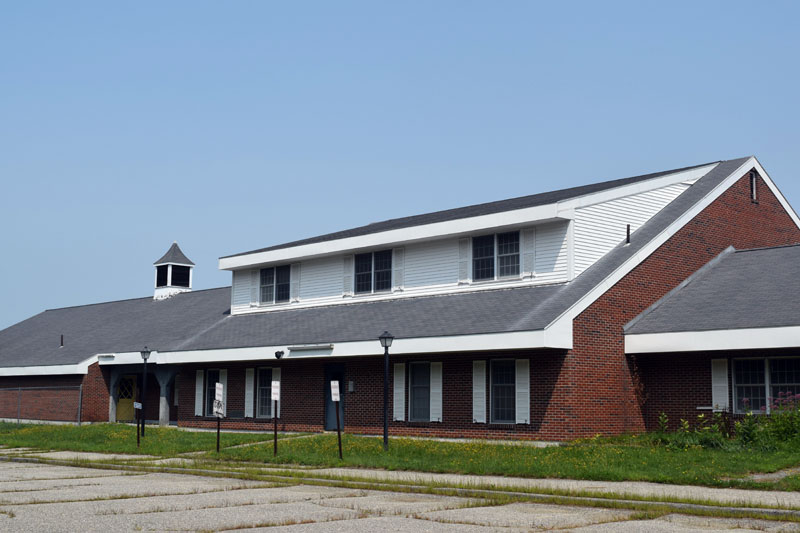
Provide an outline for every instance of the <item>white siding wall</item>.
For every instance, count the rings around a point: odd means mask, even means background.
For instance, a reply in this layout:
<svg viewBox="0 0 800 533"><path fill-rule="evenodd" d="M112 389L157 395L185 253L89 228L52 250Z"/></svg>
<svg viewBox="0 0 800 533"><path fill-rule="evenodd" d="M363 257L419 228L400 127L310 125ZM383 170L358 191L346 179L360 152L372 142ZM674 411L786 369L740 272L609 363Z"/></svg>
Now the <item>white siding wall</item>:
<svg viewBox="0 0 800 533"><path fill-rule="evenodd" d="M579 274L618 244L625 240L626 234L626 225L630 224L632 233L685 190L689 186L679 183L650 191L577 209L575 213L575 275Z"/></svg>
<svg viewBox="0 0 800 533"><path fill-rule="evenodd" d="M457 284L458 280L459 252L457 239L442 240L409 245L405 247L404 288L420 287L434 285Z"/></svg>
<svg viewBox="0 0 800 533"><path fill-rule="evenodd" d="M568 222L559 222L536 227L535 240L535 281L567 281L567 234L569 226Z"/></svg>
<svg viewBox="0 0 800 533"><path fill-rule="evenodd" d="M232 281L231 304L233 312L243 309L248 309L250 306L251 289L250 285L251 275L250 270L233 271Z"/></svg>
<svg viewBox="0 0 800 533"><path fill-rule="evenodd" d="M300 300L304 301L321 298L328 298L332 297L341 298L343 289L343 261L341 256L320 259L302 262L300 289Z"/></svg>

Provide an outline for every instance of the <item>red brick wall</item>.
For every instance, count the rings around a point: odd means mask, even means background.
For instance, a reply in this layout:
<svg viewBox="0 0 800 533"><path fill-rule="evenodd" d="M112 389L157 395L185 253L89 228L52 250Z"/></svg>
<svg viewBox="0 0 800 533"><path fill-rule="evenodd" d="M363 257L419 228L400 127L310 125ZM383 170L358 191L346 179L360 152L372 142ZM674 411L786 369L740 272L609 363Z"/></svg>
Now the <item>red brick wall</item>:
<svg viewBox="0 0 800 533"><path fill-rule="evenodd" d="M641 404L644 395L650 395L649 390L641 390L642 379L634 377L632 370L640 358L625 356L622 327L628 322L729 246L742 249L800 243L800 231L763 181L758 180L758 204L750 201L749 175L745 174L717 199L574 320L574 348L566 359L556 388L565 400L555 403L550 420L556 433L572 438L589 436L597 433L610 434L643 430L646 426ZM699 384L688 379L673 381L678 388L670 394L693 394L688 389ZM682 374L694 372L695 368L691 365L685 368L672 366L672 372ZM710 378L701 385L710 390Z"/></svg>
<svg viewBox="0 0 800 533"><path fill-rule="evenodd" d="M4 377L0 378L0 418L17 419L18 413L21 419L35 420L62 421L78 421L79 388L81 381L82 375L61 375L59 376L32 376ZM17 387L22 387L21 394Z"/></svg>
<svg viewBox="0 0 800 533"><path fill-rule="evenodd" d="M82 420L96 422L108 421L109 407L109 376L110 372L108 368L102 368L96 363L89 366L87 375L83 378Z"/></svg>
<svg viewBox="0 0 800 533"><path fill-rule="evenodd" d="M677 413L686 413L707 401L704 395L710 395L709 363L683 356L671 359L671 364L659 368L654 358L626 357L622 329L624 325L731 244L738 249L800 243L800 231L764 183L759 182L759 204L751 203L748 174L743 177L574 320L574 349L568 352L544 351L507 354L452 354L410 358L392 357L392 363L416 360L443 361L443 423L390 422L391 434L528 438L556 440L639 431L654 423L653 413L662 405ZM472 360L493 357L530 357L532 424L504 426L472 423ZM323 388L324 360L291 360L265 362L265 366L281 366L283 402L279 428L289 430L320 430L323 426L324 404ZM369 358L348 358L337 361L345 364L345 381L355 381L355 393L345 393L345 430L375 434L382 432L382 357ZM179 424L212 427L214 419L194 416L195 367L187 365L179 374ZM228 364L229 410L244 410L244 368L258 365ZM269 429L271 420L230 418L223 423L226 428ZM686 400L669 408L666 402L683 394ZM390 415L391 407L393 379L390 379Z"/></svg>

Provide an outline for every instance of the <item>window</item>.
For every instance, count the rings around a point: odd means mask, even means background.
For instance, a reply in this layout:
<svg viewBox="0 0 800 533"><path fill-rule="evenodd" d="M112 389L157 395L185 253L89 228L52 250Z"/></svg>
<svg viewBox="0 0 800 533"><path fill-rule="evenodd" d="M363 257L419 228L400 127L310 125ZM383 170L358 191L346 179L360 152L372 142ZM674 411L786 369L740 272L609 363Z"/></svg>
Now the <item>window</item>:
<svg viewBox="0 0 800 533"><path fill-rule="evenodd" d="M796 396L800 391L800 359L796 358L778 358L768 360L769 373L770 379L770 398L774 401L779 401L784 398Z"/></svg>
<svg viewBox="0 0 800 533"><path fill-rule="evenodd" d="M281 303L288 302L290 298L290 265L283 265L285 266L262 268L260 274L260 304L266 304Z"/></svg>
<svg viewBox="0 0 800 533"><path fill-rule="evenodd" d="M410 391L409 406L409 420L414 421L430 421L430 363L426 362L409 363L409 387Z"/></svg>
<svg viewBox="0 0 800 533"><path fill-rule="evenodd" d="M491 362L491 386L490 390L491 398L491 423L515 423L516 419L515 404L515 360L497 360Z"/></svg>
<svg viewBox="0 0 800 533"><path fill-rule="evenodd" d="M519 239L519 231L491 235L474 237L472 241L472 250L473 266L472 279L476 281L491 280L506 277L518 276L520 272Z"/></svg>
<svg viewBox="0 0 800 533"><path fill-rule="evenodd" d="M214 412L213 408L216 392L216 383L219 382L220 374L220 370L207 370L206 373L206 411L205 409L206 416L214 416Z"/></svg>
<svg viewBox="0 0 800 533"><path fill-rule="evenodd" d="M190 287L190 267L177 265L172 265L172 278L171 282L172 286L181 287Z"/></svg>
<svg viewBox="0 0 800 533"><path fill-rule="evenodd" d="M270 418L272 415L271 384L272 380L272 368L260 368L258 371L257 407L256 417Z"/></svg>
<svg viewBox="0 0 800 533"><path fill-rule="evenodd" d="M378 252L359 254L355 255L355 293L367 293L385 291L391 290L392 278L392 249Z"/></svg>
<svg viewBox="0 0 800 533"><path fill-rule="evenodd" d="M168 271L169 265L160 265L156 267L157 278L156 279L156 287L163 287L167 286L168 282Z"/></svg>

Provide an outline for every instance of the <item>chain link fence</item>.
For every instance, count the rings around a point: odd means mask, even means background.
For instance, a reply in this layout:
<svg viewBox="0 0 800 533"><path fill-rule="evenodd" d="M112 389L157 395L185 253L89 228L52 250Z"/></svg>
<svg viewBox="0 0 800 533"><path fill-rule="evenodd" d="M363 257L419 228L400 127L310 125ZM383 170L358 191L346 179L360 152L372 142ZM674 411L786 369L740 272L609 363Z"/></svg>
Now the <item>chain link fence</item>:
<svg viewBox="0 0 800 533"><path fill-rule="evenodd" d="M75 386L20 387L6 388L0 388L0 419L20 423L30 421L74 422L80 425L81 421L82 399L82 385Z"/></svg>

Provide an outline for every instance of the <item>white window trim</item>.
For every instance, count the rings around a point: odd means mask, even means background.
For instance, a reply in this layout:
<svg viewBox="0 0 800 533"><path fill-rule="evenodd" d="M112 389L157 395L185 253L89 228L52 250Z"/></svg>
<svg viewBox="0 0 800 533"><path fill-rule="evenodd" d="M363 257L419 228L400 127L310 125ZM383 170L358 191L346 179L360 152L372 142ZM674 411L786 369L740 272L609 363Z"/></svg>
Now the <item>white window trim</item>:
<svg viewBox="0 0 800 533"><path fill-rule="evenodd" d="M770 399L774 399L771 394L771 387L770 366L769 362L772 360L787 359L800 359L800 357L788 355L789 356L741 357L732 359L733 363L731 378L733 389L733 407L732 412L735 414L744 414L751 412L754 414L770 414L771 410ZM765 402L766 408L764 411L758 410L743 411L738 409L738 389L736 381L736 362L745 360L760 360L764 362L764 374Z"/></svg>
<svg viewBox="0 0 800 533"><path fill-rule="evenodd" d="M204 370L204 393L203 398L204 402L203 405L204 417L214 417L213 408L210 414L207 410L209 403L208 395L210 391L209 382L209 372L215 371L218 372L218 379L221 379L221 368L209 368Z"/></svg>
<svg viewBox="0 0 800 533"><path fill-rule="evenodd" d="M269 406L269 413L265 415L259 414L260 398L260 393L261 389L260 384L260 370L270 370L270 395L271 393L271 389L274 373L274 367L260 366L262 367L256 367L255 376L255 387L254 400L255 404L254 409L254 418L262 420L273 419L272 412L274 408L273 401L270 397Z"/></svg>
<svg viewBox="0 0 800 533"><path fill-rule="evenodd" d="M353 297L362 297L376 295L392 294L395 282L394 269L395 260L393 248L384 249L366 252L361 252L353 254ZM389 270L390 274L390 282L389 289L375 290L375 253L389 252L391 262ZM357 264L357 256L366 254L370 254L371 262L371 287L370 291L363 291L359 292L357 289L357 274L356 270Z"/></svg>
<svg viewBox="0 0 800 533"><path fill-rule="evenodd" d="M470 248L469 252L470 256L469 265L469 269L470 283L475 285L523 279L522 234L522 230L512 230L489 234L475 235L470 237ZM474 279L474 243L473 239L487 236L492 235L494 239L494 253L493 258L494 266L493 271L495 275L491 278L486 278L478 280ZM517 252L519 272L515 275L499 276L498 234L516 233L518 238L518 252Z"/></svg>
<svg viewBox="0 0 800 533"><path fill-rule="evenodd" d="M500 425L516 425L516 358L502 358L500 359L493 359L489 361L489 424ZM512 362L514 366L514 374L515 378L513 383L514 389L512 396L514 400L514 416L511 420L505 421L499 421L495 420L494 415L493 405L495 398L493 385L494 363L499 362L506 362L508 361Z"/></svg>

